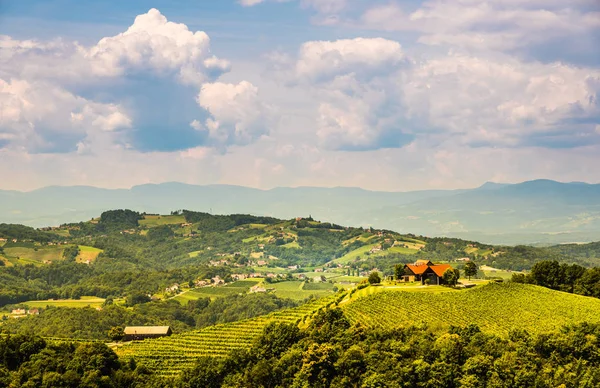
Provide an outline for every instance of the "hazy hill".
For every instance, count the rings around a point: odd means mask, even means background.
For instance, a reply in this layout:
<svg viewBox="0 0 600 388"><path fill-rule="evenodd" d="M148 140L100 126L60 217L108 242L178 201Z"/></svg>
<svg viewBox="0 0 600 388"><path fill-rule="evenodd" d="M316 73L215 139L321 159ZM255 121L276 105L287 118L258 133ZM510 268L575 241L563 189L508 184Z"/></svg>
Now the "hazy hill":
<svg viewBox="0 0 600 388"><path fill-rule="evenodd" d="M136 186L130 189L105 189L81 186L65 187L48 187L28 192L0 191L0 222L19 223L34 226L46 226L89 219L108 209L124 208L165 214L172 210L185 208L221 214L238 213L260 214L283 218L309 214L319 219L345 225L382 227L400 232L436 236L452 236L493 243L550 243L595 241L600 237L600 184L563 183L547 180L538 180L514 184L487 183L478 188L466 190L438 190L403 192L379 192L353 188L325 188L305 187L262 190L238 186L220 185L197 186L178 183L151 184Z"/></svg>

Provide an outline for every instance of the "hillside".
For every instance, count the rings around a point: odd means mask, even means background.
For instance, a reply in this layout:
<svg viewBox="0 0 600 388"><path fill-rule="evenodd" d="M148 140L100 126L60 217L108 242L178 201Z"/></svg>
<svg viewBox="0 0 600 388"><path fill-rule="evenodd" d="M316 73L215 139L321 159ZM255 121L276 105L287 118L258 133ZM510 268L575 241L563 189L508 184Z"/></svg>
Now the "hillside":
<svg viewBox="0 0 600 388"><path fill-rule="evenodd" d="M275 285L266 287L297 299L302 299L314 293L325 294L359 281L375 269L386 276L393 275L395 265L423 259L447 263L459 268L467 257L487 270L479 275L511 277L510 271L529 270L537 261L548 260L592 266L600 262L594 250L586 250L586 254L550 248L495 246L453 238L436 238L400 233L384 229L356 228L318 221L310 217L284 220L271 217L237 214L225 216L185 210L166 215L139 213L129 210L105 211L91 220L38 230L20 225L0 224L0 268L5 267L0 273L4 280L0 286L0 305L52 298L66 299L79 296L122 297L141 291L162 297L165 289L176 284L184 284L176 292L188 291L193 284L219 276L224 279L254 277L268 278ZM302 282L323 276L327 280L324 285L304 287ZM187 292L181 300L215 295L206 291ZM284 283L292 280L301 281L294 284ZM27 269L27 265L35 266L35 270Z"/></svg>
<svg viewBox="0 0 600 388"><path fill-rule="evenodd" d="M195 209L217 214L242 213L262 214L280 218L290 218L302 214L311 214L318 219L344 225L385 228L403 233L412 233L430 236L447 236L498 244L587 242L596 240L600 232L600 184L562 183L546 180L537 180L515 184L486 184L478 188L463 190L431 190L408 192L379 192L353 188L321 188L305 187L262 190L236 186L221 185L199 186L174 183L136 186L130 189L109 190L91 187L49 187L29 192L0 191L0 218L5 222L19 223L39 227L89 219L96 216L106 209L124 207L139 211L165 214L175 208Z"/></svg>
<svg viewBox="0 0 600 388"><path fill-rule="evenodd" d="M371 288L377 292L361 296L360 290L356 295L342 302L341 307L352 321L366 326L389 328L423 324L435 330L446 330L450 325L465 326L472 323L478 325L483 331L503 335L508 334L511 330L522 329L532 333L550 332L564 325L585 322L600 322L600 300L551 290L539 286L510 283L504 284L491 283L484 286L457 292L432 293L428 292L402 292L381 288Z"/></svg>
<svg viewBox="0 0 600 388"><path fill-rule="evenodd" d="M161 376L172 376L194 365L194 358L200 356L226 357L232 351L249 348L269 322L307 324L313 312L327 304L340 308L352 323L369 328L391 329L412 326L424 326L435 332L445 332L451 326L478 325L483 332L506 337L511 330L524 330L531 334L538 334L552 332L563 326L585 322L600 323L600 300L554 291L531 285L493 283L467 290L440 292L434 292L401 291L392 287L369 287L339 298L339 305L331 299L320 300L295 309L279 311L268 316L224 325L218 325L201 330L159 339L135 342L118 347L116 351L121 358L134 357L136 361L153 369Z"/></svg>
<svg viewBox="0 0 600 388"><path fill-rule="evenodd" d="M140 364L149 367L161 376L173 376L184 370L192 367L198 357L207 356L223 358L236 350L249 348L252 344L262 333L266 326L272 323L281 323L298 324L311 316L314 312L332 302L332 298L324 298L303 305L297 308L278 311L269 315L231 323L211 326L204 329L152 340L133 342L122 345L116 346L115 350L121 359L132 357Z"/></svg>

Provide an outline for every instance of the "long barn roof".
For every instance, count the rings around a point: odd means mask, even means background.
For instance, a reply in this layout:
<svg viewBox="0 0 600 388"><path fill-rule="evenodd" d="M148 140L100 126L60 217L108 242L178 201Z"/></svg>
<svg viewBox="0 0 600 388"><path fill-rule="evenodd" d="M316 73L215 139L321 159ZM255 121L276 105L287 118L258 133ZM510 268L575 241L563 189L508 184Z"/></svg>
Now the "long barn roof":
<svg viewBox="0 0 600 388"><path fill-rule="evenodd" d="M154 335L167 334L170 330L170 326L129 326L124 329L125 334L130 335Z"/></svg>

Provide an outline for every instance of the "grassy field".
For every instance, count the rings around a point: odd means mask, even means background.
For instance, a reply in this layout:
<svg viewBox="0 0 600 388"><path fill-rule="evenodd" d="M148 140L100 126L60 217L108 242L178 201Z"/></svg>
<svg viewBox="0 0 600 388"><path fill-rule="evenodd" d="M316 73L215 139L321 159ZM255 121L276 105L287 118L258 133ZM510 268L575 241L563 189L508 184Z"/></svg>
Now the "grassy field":
<svg viewBox="0 0 600 388"><path fill-rule="evenodd" d="M335 284L327 283L322 283L322 285L314 287L313 284L319 284L317 283L307 283L297 280L292 281L286 281L275 283L263 283L262 286L273 289L276 296L280 298L288 298L296 300L303 300L311 296L319 298L332 295L332 290Z"/></svg>
<svg viewBox="0 0 600 388"><path fill-rule="evenodd" d="M196 300L202 298L208 298L213 299L225 296L246 293L253 286L261 281L261 279L247 279L243 280L237 281L225 286L217 287L204 287L192 289L184 292L172 298L183 305L187 305L190 300Z"/></svg>
<svg viewBox="0 0 600 388"><path fill-rule="evenodd" d="M40 247L36 247L32 248L28 247L12 247L4 248L4 254L8 261L14 264L27 264L42 265L46 261L54 261L63 259L62 255L66 246L44 246Z"/></svg>
<svg viewBox="0 0 600 388"><path fill-rule="evenodd" d="M506 280L511 279L513 274L516 273L521 273L517 271L510 271L498 269L484 265L479 268L479 272L481 272L487 277L494 277L501 278Z"/></svg>
<svg viewBox="0 0 600 388"><path fill-rule="evenodd" d="M367 252L368 252L373 248L379 245L380 244L369 244L354 250L348 253L341 257L331 261L335 263L345 264L349 263L353 261L357 258L361 256L365 256Z"/></svg>
<svg viewBox="0 0 600 388"><path fill-rule="evenodd" d="M303 289L303 290L308 291L329 291L333 289L334 285L334 284L326 282L321 282L317 283L305 283Z"/></svg>
<svg viewBox="0 0 600 388"><path fill-rule="evenodd" d="M94 261L102 251L104 250L93 247L80 245L79 248L79 254L76 259L77 262L84 262L87 260Z"/></svg>
<svg viewBox="0 0 600 388"><path fill-rule="evenodd" d="M600 322L600 300L556 291L536 286L510 283L502 284L490 283L472 289L440 292L403 292L383 287L369 287L355 293L349 300L342 302L341 306L352 321L359 321L365 325L391 328L415 324L424 324L433 329L444 329L451 325L477 324L483 331L505 335L512 329L524 329L530 332L545 332L554 330L566 324L584 322ZM431 290L445 288L440 286L425 287Z"/></svg>
<svg viewBox="0 0 600 388"><path fill-rule="evenodd" d="M281 247L288 248L301 248L298 242L297 241L293 241L293 242L288 243L281 246Z"/></svg>
<svg viewBox="0 0 600 388"><path fill-rule="evenodd" d="M66 299L44 300L40 300L28 301L21 303L31 308L44 308L48 306L57 307L67 307L80 308L88 306L93 307L100 307L104 303L105 299L96 297L86 296L82 296L81 299Z"/></svg>
<svg viewBox="0 0 600 388"><path fill-rule="evenodd" d="M181 215L158 215L160 216L152 215L146 215L143 219L139 221L139 225L149 227L162 225L177 224L181 224L186 222L185 217Z"/></svg>

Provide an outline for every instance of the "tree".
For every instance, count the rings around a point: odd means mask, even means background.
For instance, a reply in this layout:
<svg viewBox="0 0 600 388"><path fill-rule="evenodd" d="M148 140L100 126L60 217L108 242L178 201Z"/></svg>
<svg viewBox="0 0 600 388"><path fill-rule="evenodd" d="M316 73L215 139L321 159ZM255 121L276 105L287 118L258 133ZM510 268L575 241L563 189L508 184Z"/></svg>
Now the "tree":
<svg viewBox="0 0 600 388"><path fill-rule="evenodd" d="M116 326L111 328L108 332L108 336L111 340L115 341L119 341L123 339L125 335L124 329L120 326Z"/></svg>
<svg viewBox="0 0 600 388"><path fill-rule="evenodd" d="M477 273L478 268L474 262L469 261L469 262L466 263L464 269L465 274L469 279L470 281L471 276L475 276Z"/></svg>
<svg viewBox="0 0 600 388"><path fill-rule="evenodd" d="M531 270L530 277L533 283L537 285L554 289L558 289L562 282L563 284L560 264L554 260L552 261L544 261L538 262L534 264Z"/></svg>
<svg viewBox="0 0 600 388"><path fill-rule="evenodd" d="M588 269L578 280L575 288L575 292L582 295L595 297L600 299L600 267L593 267L595 268Z"/></svg>
<svg viewBox="0 0 600 388"><path fill-rule="evenodd" d="M402 264L396 264L394 268L394 273L396 281L397 280L401 279L404 275L404 265Z"/></svg>
<svg viewBox="0 0 600 388"><path fill-rule="evenodd" d="M448 268L444 273L442 277L444 281L444 283L451 286L455 286L457 284L459 277L459 271L456 269Z"/></svg>
<svg viewBox="0 0 600 388"><path fill-rule="evenodd" d="M368 282L371 284L377 284L381 282L381 278L378 272L371 272L368 278Z"/></svg>
<svg viewBox="0 0 600 388"><path fill-rule="evenodd" d="M127 296L126 301L126 305L129 306L133 306L137 304L147 303L151 301L151 298L147 295L143 293L138 292Z"/></svg>

